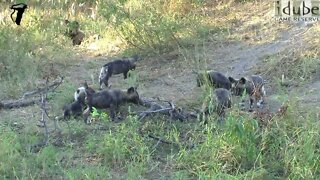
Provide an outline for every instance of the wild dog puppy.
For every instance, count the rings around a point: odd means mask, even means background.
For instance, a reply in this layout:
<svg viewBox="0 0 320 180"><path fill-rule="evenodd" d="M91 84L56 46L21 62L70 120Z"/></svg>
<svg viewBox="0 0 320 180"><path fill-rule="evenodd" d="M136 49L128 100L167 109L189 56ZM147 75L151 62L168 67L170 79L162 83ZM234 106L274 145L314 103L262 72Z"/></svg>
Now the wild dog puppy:
<svg viewBox="0 0 320 180"><path fill-rule="evenodd" d="M124 77L126 80L129 70L135 70L136 66L135 63L138 59L138 57L136 54L135 56L128 58L125 57L125 58L115 60L106 64L102 66L99 77L100 89L102 89L102 87L103 83L106 87L110 87L108 85L108 81L109 79L112 75L121 74L123 73Z"/></svg>
<svg viewBox="0 0 320 180"><path fill-rule="evenodd" d="M219 122L224 119L225 115L225 111L227 108L231 108L231 102L232 104L231 97L231 92L228 90L224 88L218 88L214 90L213 94L215 98L215 101L211 101L214 99L208 98L204 101L204 102L202 106L202 113L206 114L209 113L209 106L212 105L213 105L214 109L213 109L217 114L219 117ZM206 124L207 122L208 121L203 122ZM214 104L211 104L212 103Z"/></svg>
<svg viewBox="0 0 320 180"><path fill-rule="evenodd" d="M217 88L219 89L215 89L214 94L215 92L216 100L216 110L218 115L224 117L225 113L225 109L227 108L231 108L231 92L224 88Z"/></svg>
<svg viewBox="0 0 320 180"><path fill-rule="evenodd" d="M92 111L94 107L98 109L103 109L110 108L110 116L113 121L117 112L119 105L123 104L127 102L131 102L136 104L140 104L140 100L139 95L135 88L131 87L130 88L125 91L124 91L117 89L112 89L104 90L94 93L92 93L86 90L86 104L89 106L84 114L86 123L89 115Z"/></svg>
<svg viewBox="0 0 320 180"><path fill-rule="evenodd" d="M249 94L250 100L250 109L251 111L253 104L255 108L256 106L261 107L265 100L266 92L264 86L264 81L262 77L258 75L252 75L251 78L251 80L248 80L244 77L243 77L239 79L235 79L231 77L229 77L229 81L231 82L232 86L231 90L232 94L236 96L242 96L245 91L247 95L248 94Z"/></svg>
<svg viewBox="0 0 320 180"><path fill-rule="evenodd" d="M231 88L231 84L229 80L226 76L219 72L212 71L208 71L204 73L197 73L197 86L200 87L207 82L208 82L210 86L212 86L216 88L224 88L229 90Z"/></svg>
<svg viewBox="0 0 320 180"><path fill-rule="evenodd" d="M68 27L66 33L65 32L66 36L67 36L71 38L73 43L73 46L78 45L80 45L83 40L85 36L85 34L80 30L80 26L78 22L76 21L72 21L70 22L69 20L65 20L65 23L67 26Z"/></svg>
<svg viewBox="0 0 320 180"><path fill-rule="evenodd" d="M88 86L87 82L85 82L83 87L79 87L74 94L74 97L75 101L71 103L64 106L63 109L64 113L63 114L63 118L66 119L70 118L70 116L81 116L84 109L86 105L85 104L86 90L91 93L95 93L95 90ZM61 119L61 117L57 117L57 119Z"/></svg>
<svg viewBox="0 0 320 180"><path fill-rule="evenodd" d="M63 113L63 118L66 119L70 118L70 116L81 116L85 106L84 99L83 97L82 99L80 95L78 98L78 99L70 104L64 106L63 108L64 114Z"/></svg>
<svg viewBox="0 0 320 180"><path fill-rule="evenodd" d="M85 82L83 86L78 88L74 94L74 100L77 101L80 96L81 100L83 100L84 103L86 91L87 88L87 92L88 90L90 94L95 93L95 90L93 88L89 87L86 81Z"/></svg>

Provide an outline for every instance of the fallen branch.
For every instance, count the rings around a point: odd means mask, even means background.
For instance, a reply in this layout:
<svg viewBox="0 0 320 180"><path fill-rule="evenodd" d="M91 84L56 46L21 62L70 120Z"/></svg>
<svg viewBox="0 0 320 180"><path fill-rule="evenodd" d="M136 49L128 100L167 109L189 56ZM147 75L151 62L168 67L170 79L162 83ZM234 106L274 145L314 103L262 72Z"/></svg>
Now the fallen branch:
<svg viewBox="0 0 320 180"><path fill-rule="evenodd" d="M53 91L62 84L63 80L63 77L59 78L61 79L55 81L51 84L45 87L39 88L30 92L27 92L23 94L22 98L21 98L17 100L5 100L0 102L0 109L8 109L24 107L36 104L40 104L41 102L42 101L38 99L40 98L33 98L27 99L25 98L30 97L36 94L45 94L50 91ZM47 97L45 97L45 100L47 100Z"/></svg>
<svg viewBox="0 0 320 180"><path fill-rule="evenodd" d="M169 116L171 119L183 121L192 118L197 118L197 116L195 113L184 111L180 108L176 108L173 102L167 101L163 101L161 102L158 98L158 102L152 99L144 98L140 98L140 104L146 107L150 107L146 111L142 111L138 112L139 120L141 120L141 125L139 129L139 132L141 136L146 137L153 139L157 141L157 143L155 146L156 148L159 144L160 143L174 145L174 146L187 148L189 149L195 147L195 145L193 144L181 144L176 142L165 140L165 139L148 133L148 134L144 133L142 129L146 121L143 119L147 116L156 113L160 113ZM164 102L167 104L160 104Z"/></svg>
<svg viewBox="0 0 320 180"><path fill-rule="evenodd" d="M138 113L148 113L146 114L151 113L155 113L165 111L171 110L173 108L163 108L165 109L160 109L152 111L141 111Z"/></svg>
<svg viewBox="0 0 320 180"><path fill-rule="evenodd" d="M33 95L42 93L44 94L49 91L51 91L49 90L53 91L62 84L64 78L62 77L60 77L60 79L55 81L51 84L45 87L39 88L38 88L35 90L28 92L24 93L22 97L22 99L24 99L28 97L33 96Z"/></svg>
<svg viewBox="0 0 320 180"><path fill-rule="evenodd" d="M197 115L193 112L189 112L185 111L180 108L175 108L175 106L173 102L167 101L162 101L169 104L169 106L160 104L162 102L158 102L152 99L145 98L141 97L143 98L140 98L140 104L146 107L148 107L150 108L145 111L138 112L139 119L141 120L147 116L152 114L155 113L160 113L166 115L167 115L173 120L178 120L183 121L192 118L197 118ZM160 101L159 98L158 101Z"/></svg>
<svg viewBox="0 0 320 180"><path fill-rule="evenodd" d="M24 99L12 100L8 100L0 102L0 110L1 108L6 109L17 108L24 107L32 105L39 103L40 103L39 99L38 98L34 98L32 99Z"/></svg>

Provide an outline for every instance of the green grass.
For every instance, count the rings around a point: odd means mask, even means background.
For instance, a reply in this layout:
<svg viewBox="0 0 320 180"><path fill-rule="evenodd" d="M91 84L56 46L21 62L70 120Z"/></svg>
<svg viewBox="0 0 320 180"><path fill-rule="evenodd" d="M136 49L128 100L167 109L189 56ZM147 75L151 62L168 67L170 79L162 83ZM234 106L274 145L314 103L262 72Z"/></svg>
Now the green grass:
<svg viewBox="0 0 320 180"><path fill-rule="evenodd" d="M88 179L101 177L126 178L143 178L160 177L156 174L166 173L165 177L180 178L184 177L193 178L220 178L243 179L269 178L273 179L280 178L300 179L305 178L316 178L319 174L319 162L320 154L318 150L320 139L318 131L319 125L314 114L308 114L304 117L296 116L298 112L294 105L290 103L291 107L285 116L273 119L264 129L259 126L259 120L253 119L249 116L236 113L230 113L224 125L218 124L214 119L206 126L193 122L171 122L165 117L158 116L146 120L143 125L134 116L130 116L120 124L109 121L99 120L89 126L77 121L69 121L71 129L65 128L62 133L64 146L60 147L50 145L35 153L28 152L27 145L40 139L38 137L31 141L23 136L31 137L33 133L25 131L28 129L13 129L1 125L0 143L1 151L1 173L3 178L24 177L40 178L49 177L67 177L72 179L83 178ZM144 134L152 134L178 144L178 145L166 145L139 134L138 128L142 127ZM185 146L187 143L196 145L191 149ZM165 165L170 169L161 169ZM50 137L54 140L55 136Z"/></svg>

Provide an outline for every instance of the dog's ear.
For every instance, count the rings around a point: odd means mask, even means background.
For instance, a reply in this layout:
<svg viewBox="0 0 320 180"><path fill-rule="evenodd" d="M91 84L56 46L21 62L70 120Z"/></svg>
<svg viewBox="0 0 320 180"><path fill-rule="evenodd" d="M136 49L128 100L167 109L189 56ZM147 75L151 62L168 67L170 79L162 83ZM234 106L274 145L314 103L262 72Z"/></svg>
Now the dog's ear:
<svg viewBox="0 0 320 180"><path fill-rule="evenodd" d="M244 84L246 83L246 80L243 76L239 81L239 83Z"/></svg>
<svg viewBox="0 0 320 180"><path fill-rule="evenodd" d="M128 94L135 92L135 88L134 87L130 87L127 91Z"/></svg>
<svg viewBox="0 0 320 180"><path fill-rule="evenodd" d="M228 78L231 83L235 83L237 81L232 77L230 77Z"/></svg>
<svg viewBox="0 0 320 180"><path fill-rule="evenodd" d="M88 89L89 88L86 80L83 85L85 89Z"/></svg>

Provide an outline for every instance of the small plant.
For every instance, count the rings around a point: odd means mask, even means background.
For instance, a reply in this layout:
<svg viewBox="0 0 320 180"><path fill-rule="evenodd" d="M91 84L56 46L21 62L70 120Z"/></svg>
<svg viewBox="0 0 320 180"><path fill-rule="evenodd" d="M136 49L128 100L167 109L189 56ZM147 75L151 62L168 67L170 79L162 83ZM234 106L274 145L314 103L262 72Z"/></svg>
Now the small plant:
<svg viewBox="0 0 320 180"><path fill-rule="evenodd" d="M107 121L105 122L110 121L109 115L105 112L101 112L97 109L94 107L93 108L93 112L91 114L92 118L94 121L96 120Z"/></svg>

